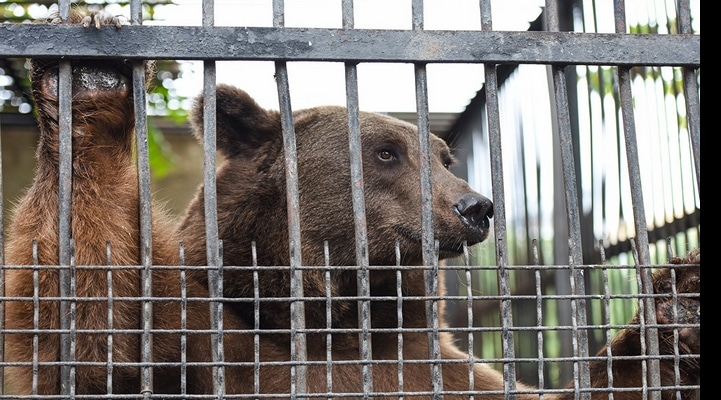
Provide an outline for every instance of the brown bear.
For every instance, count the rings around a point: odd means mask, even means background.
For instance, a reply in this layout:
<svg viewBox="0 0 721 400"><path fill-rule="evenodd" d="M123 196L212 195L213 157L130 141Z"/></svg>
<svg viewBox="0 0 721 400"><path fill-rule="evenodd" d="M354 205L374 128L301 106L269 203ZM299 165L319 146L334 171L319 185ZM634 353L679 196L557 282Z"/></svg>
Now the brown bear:
<svg viewBox="0 0 721 400"><path fill-rule="evenodd" d="M132 393L153 390L157 393L178 393L182 390L179 364L181 360L181 339L179 334L157 333L153 335L153 361L167 363L154 368L154 388L142 388L139 365L120 364L141 362L142 303L137 298L142 295L141 270L137 268L113 268L112 273L112 328L119 331L112 334L112 359L108 357L109 341L109 282L108 269L87 267L108 265L119 266L140 266L139 191L133 153L135 119L133 101L131 64L122 60L73 60L72 65L72 186L71 236L74 241L75 288L75 361L86 364L75 366L75 394ZM5 361L22 365L5 367L6 388L10 393L28 395L33 393L33 368L37 368L37 394L59 394L61 385L59 374L60 348L58 333L42 331L59 329L59 269L50 266L59 265L59 193L58 59L32 59L31 64L32 93L37 109L40 134L34 182L17 204L9 227L5 258L6 264L29 267L6 269L6 296L17 299L5 302ZM177 270L156 269L153 273L153 328L176 329L181 328L180 274ZM173 266L179 264L179 247L174 225L160 207L152 206L152 264ZM191 367L187 370L188 392L213 393L212 368ZM212 361L209 335L187 335L187 361ZM209 329L209 306L201 302L187 302L187 329ZM96 14L85 17L74 11L66 23L96 27L117 26L114 18ZM190 280L187 284L187 297L208 298L207 287ZM227 328L240 328L231 314L224 317ZM37 365L33 364L33 341L37 340ZM232 348L251 352L253 343ZM146 63L146 82L151 77L152 65ZM119 365L112 365L112 384L107 379L111 362ZM33 314L36 300L38 305L38 315ZM28 330L39 329L37 337ZM33 240L37 243L36 255L33 250ZM174 296L173 302L162 299ZM62 23L56 18L50 18L55 23Z"/></svg>
<svg viewBox="0 0 721 400"><path fill-rule="evenodd" d="M219 237L224 240L223 264L241 268L224 270L223 292L227 298L253 299L257 289L259 300L226 302L249 326L255 323L256 308L267 345L260 345L260 361L290 360L290 301L290 270L267 268L290 265L285 168L280 113L261 108L246 92L228 85L217 86L217 146L225 161L217 171ZM308 390L313 393L358 393L363 389L359 348L357 284L357 268L332 268L326 284L324 242L328 244L329 263L333 266L356 266L353 211L350 176L347 112L343 107L326 106L294 112L299 187L302 264L320 268L303 270L303 294L305 298L305 328L314 330L307 335L308 360L317 362L308 368ZM426 331L426 302L416 297L425 295L423 269L403 269L398 283L396 263L405 266L422 265L420 173L421 151L416 126L385 115L361 112L359 116L366 209L369 265L375 266L370 273L370 287L371 301L372 357L373 390L379 392L399 391L398 364L379 361L398 359L398 284L402 293L403 365L403 391L430 393L431 387L428 335ZM448 170L454 159L444 141L433 134L431 144L434 230L441 258L462 254L464 242L471 246L487 238L493 204ZM503 390L503 377L486 364L475 364L475 385L469 386L468 355L456 348L449 332L439 333L445 390ZM189 208L178 233L187 245L186 261L193 266L205 264L204 196L201 188ZM290 369L268 365L260 366L259 392L284 394L289 390ZM344 363L333 366L332 389L326 383L326 332L314 333L329 326L339 331L332 333L332 359ZM196 135L202 135L202 97L191 112ZM330 316L326 316L326 292L331 293ZM257 287L251 265L266 267L257 271ZM199 272L194 277L206 283L206 274ZM396 259L395 242L399 242L400 258Z"/></svg>
<svg viewBox="0 0 721 400"><path fill-rule="evenodd" d="M290 368L276 363L290 360L290 259L285 164L280 113L261 108L245 91L226 85L217 86L217 147L225 160L217 170L217 195L219 235L223 242L225 308L231 308L249 327L256 323L261 331L257 357L262 363L255 377L242 387L229 389L282 395L290 391ZM422 265L421 229L420 148L416 126L387 116L361 112L359 116L367 227L371 303L372 391L387 394L401 390L431 399L432 390L425 302L424 272L418 268L393 267ZM297 157L300 216L302 265L314 267L303 270L303 292L307 333L308 387L309 393L360 393L364 389L358 325L357 268L341 268L356 265L355 234L351 187L347 113L346 108L327 106L293 112ZM432 134L431 147L434 228L440 259L460 254L464 242L471 245L486 239L493 211L491 202L447 170L454 160L445 142ZM484 363L474 363L473 384L469 383L469 355L457 349L449 332L439 333L443 383L447 398L466 398L470 392L479 399L502 399L505 387L502 374ZM189 265L205 264L204 196L202 186L188 209L178 235L188 244L186 256ZM624 331L612 345L614 355L633 354L638 344ZM203 100L200 96L190 114L197 137L203 134ZM606 362L593 361L594 387L607 388L609 383L596 372L606 366ZM207 274L197 271L192 277L207 285ZM398 325L403 325L402 349L399 353ZM626 383L642 386L641 376L635 376ZM545 397L573 398L572 391ZM403 381L399 382L399 354L402 358ZM326 364L329 358L337 363L329 374ZM517 389L533 392L533 388L517 383ZM539 395L523 394L517 398L537 399ZM662 354L673 354L673 349L665 346ZM679 284L679 291L693 288ZM396 310L402 300L402 316ZM328 339L328 327L335 329ZM399 243L399 258L394 247ZM440 295L445 291L440 280Z"/></svg>
<svg viewBox="0 0 721 400"><path fill-rule="evenodd" d="M700 328L694 325L700 325L700 250L696 248L683 257L675 257L671 264L691 264L689 265L659 269L652 274L654 294L662 296L655 297L656 321L660 325L658 331L659 353L662 357L660 361L660 382L662 387L687 386L700 385ZM614 400L634 400L642 398L642 362L640 358L635 359L623 358L643 355L641 344L640 317L638 311L629 323L637 326L622 330L613 338L611 344L613 388L638 388L634 391L614 392ZM608 372L606 360L592 362L590 368L594 387L599 388L608 387ZM681 394L681 399L686 400L700 399L700 390L684 389L679 391L672 389L663 389L661 397L665 400L678 399L677 392ZM598 352L597 356L608 357L608 350L604 348ZM594 399L607 399L607 393L594 394ZM680 357L677 366L672 356L678 353ZM674 329L673 324L682 325ZM676 368L678 368L678 382L677 379Z"/></svg>

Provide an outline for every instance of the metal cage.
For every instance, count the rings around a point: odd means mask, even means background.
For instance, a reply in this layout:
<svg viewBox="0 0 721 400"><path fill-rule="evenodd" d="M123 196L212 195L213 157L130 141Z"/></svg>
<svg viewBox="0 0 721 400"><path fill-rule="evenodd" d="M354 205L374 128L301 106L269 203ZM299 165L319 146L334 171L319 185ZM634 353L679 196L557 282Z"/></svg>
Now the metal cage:
<svg viewBox="0 0 721 400"><path fill-rule="evenodd" d="M66 27L41 24L0 24L0 56L5 57L43 57L111 59L122 58L134 61L133 88L135 100L142 265L134 266L148 277L154 268L206 268L212 297L206 300L212 312L214 394L200 395L181 393L167 398L305 398L444 397L483 398L490 393L444 389L439 339L439 332L450 332L464 348L476 354L461 362L468 364L471 376L474 363L486 362L502 372L505 384L496 394L511 398L529 393L515 384L520 374L539 387L529 392L549 395L565 391L587 400L592 396L590 364L599 345L609 344L616 331L639 326L611 319L613 304L642 311L641 331L646 333L644 364L647 375L638 398L661 399L659 375L659 349L651 271L665 267L682 246L667 238L700 226L698 203L679 219L692 218L683 225L674 220L654 230L647 221L649 201L642 191L633 91L633 69L671 67L680 74L685 107L682 133L688 136L692 158L692 186L700 193L700 34L692 32L689 1L680 0L676 6L676 31L668 34L628 33L624 1L613 1L615 33L570 32L559 27L570 3L548 0L536 31L497 31L492 28L491 1L480 1L481 31L424 30L424 1L412 0L412 30L355 29L353 0L342 0L342 29L284 27L284 0L273 0L273 27L214 27L215 2L203 0L202 26L143 26L141 0L130 0L130 25L91 36ZM426 65L437 63L483 64L485 84L446 138L462 145L464 133L475 129L483 135L495 208L493 241L485 251L487 264L468 254L455 262L438 262L430 207L423 210L423 266L383 267L368 265L363 185L352 185L355 223L357 266L303 266L297 246L301 239L295 145L287 63L298 61L342 62L345 69L352 182L362 182L358 117L359 107L357 66L361 63L403 63L414 64L418 131L422 149L428 153L430 126ZM216 98L216 62L231 60L274 61L285 146L291 264L287 266L223 266L223 247L233 246L219 237L215 195L216 147L215 124L206 122L203 146L207 267L152 265L150 168L147 141L145 78L141 60L203 60L205 98ZM514 203L506 197L509 175L504 173L503 142L510 133L503 131L499 115L499 91L518 65L544 65L551 91L556 158L557 210L553 260L543 259L538 243L521 244L511 230L506 208ZM289 272L291 279L290 373L287 394L225 393L224 376L228 363L224 361L222 307L222 282L223 272L235 268L280 268ZM598 244L580 200L580 164L585 162L579 148L573 93L577 97L574 67L608 67L613 78L625 146L626 178L629 187L636 235L611 245ZM431 391L423 393L405 391L402 384L392 393L374 392L375 366L384 363L398 365L398 382L403 382L403 354L395 360L374 360L372 355L374 329L369 322L370 303L369 272L380 268L423 270L426 278L428 326L419 331L429 334L429 360L421 360L431 371ZM110 271L114 266L74 266L70 220L71 166L70 120L60 118L61 155L59 265L9 265L0 256L0 279L8 269L58 269L60 278L60 354L54 365L61 365L62 391L58 397L29 396L33 398L153 398L154 363L152 355L154 329L151 320L155 301L149 283L143 284L144 323L140 330L142 382L136 395L85 395L76 393L74 377L75 359L74 302L74 269L97 268ZM359 325L352 331L359 335L358 357L354 360L334 360L329 346L326 361L308 360L303 302L314 300L303 296L303 271L320 268L327 272L346 267L358 272ZM341 362L358 364L363 378L357 393L334 392L332 374L328 373L326 393L308 393L306 371L315 362L329 367ZM419 177L424 198L431 196L430 165L423 162ZM59 85L60 113L72 106L71 84ZM438 274L446 274L453 285L445 298L438 295ZM452 326L439 324L440 300L446 300ZM204 109L206 121L214 121L216 110L212 101ZM60 79L69 79L69 61L60 61ZM530 285L524 292L513 277L524 273ZM547 382L559 382L570 376L572 384L567 390ZM69 14L70 1L59 1L60 16ZM104 362L110 379L116 366L110 357ZM554 307L555 325L547 325L547 308ZM630 280L617 289L617 271ZM490 289L478 289L478 278L486 279ZM258 339L267 333L257 326L251 332ZM632 255L609 264L608 259L624 253ZM400 342L408 329L395 329ZM251 365L256 372L263 361L257 358ZM572 354L547 349L569 347ZM3 336L15 334L0 324ZM385 300L402 302L402 294ZM690 389L676 382L669 388ZM700 324L678 325L697 329ZM525 346L537 352L528 356ZM0 398L17 398L9 392ZM194 332L182 331L183 339Z"/></svg>

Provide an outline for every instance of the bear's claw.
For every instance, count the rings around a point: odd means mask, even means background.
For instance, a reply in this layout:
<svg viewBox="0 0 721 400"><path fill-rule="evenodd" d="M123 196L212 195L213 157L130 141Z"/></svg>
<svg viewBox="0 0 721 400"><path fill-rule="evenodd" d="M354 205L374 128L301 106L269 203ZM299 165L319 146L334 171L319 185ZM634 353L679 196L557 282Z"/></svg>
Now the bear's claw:
<svg viewBox="0 0 721 400"><path fill-rule="evenodd" d="M101 12L92 12L91 14L84 17L83 18L81 23L84 28L89 28L92 24L97 30L101 29L102 25L114 25L118 29L122 28L122 16L108 16Z"/></svg>

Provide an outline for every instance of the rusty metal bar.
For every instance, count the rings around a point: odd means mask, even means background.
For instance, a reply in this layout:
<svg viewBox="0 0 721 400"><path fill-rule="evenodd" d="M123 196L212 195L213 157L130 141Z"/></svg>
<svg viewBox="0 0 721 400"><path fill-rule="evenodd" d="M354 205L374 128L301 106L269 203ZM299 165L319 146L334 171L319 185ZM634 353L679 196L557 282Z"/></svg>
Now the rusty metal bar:
<svg viewBox="0 0 721 400"><path fill-rule="evenodd" d="M683 68L683 89L687 112L687 123L692 146L696 176L697 189L700 193L700 115L699 92L697 77L696 73L699 67L687 67ZM678 24L680 34L691 34L692 32L690 7L689 0L678 0L677 4Z"/></svg>
<svg viewBox="0 0 721 400"><path fill-rule="evenodd" d="M37 239L33 239L32 244L33 272L33 331L34 329L32 345L33 349L32 368L33 377L32 380L32 394L36 396L38 392L39 358L39 339L38 335L40 324L39 282L39 273L38 246Z"/></svg>
<svg viewBox="0 0 721 400"><path fill-rule="evenodd" d="M403 330L402 332L404 320L403 315L403 303L404 299L403 292L403 276L401 266L401 254L399 241L397 239L394 244L396 267L396 301L397 307L396 311L398 332L397 337L397 369L398 389L399 393L404 391L404 359L403 346L404 345Z"/></svg>
<svg viewBox="0 0 721 400"><path fill-rule="evenodd" d="M221 245L218 231L216 173L216 66L215 60L204 60L203 93L204 97L203 108L203 139L204 161L203 178L204 208L206 243L206 253L208 266L214 267L207 270L210 301L209 305L210 313L210 327L215 333L211 334L211 340L213 368L213 380L214 390L219 400L225 396L225 376L223 348L223 304L220 300L223 296L223 264L221 260ZM202 22L204 30L210 28L214 25L214 2L210 0L202 0Z"/></svg>
<svg viewBox="0 0 721 400"><path fill-rule="evenodd" d="M418 113L418 133L421 146L420 164L421 168L421 199L423 264L432 267L424 272L426 295L430 297L426 305L426 322L431 330L429 332L429 361L431 361L431 379L434 399L442 398L443 383L440 362L441 357L440 350L439 330L440 326L439 321L438 286L439 272L437 244L435 237L433 222L433 202L432 197L431 170L430 123L428 116L427 77L425 64L415 65L417 109Z"/></svg>
<svg viewBox="0 0 721 400"><path fill-rule="evenodd" d="M359 312L358 317L360 331L360 358L362 362L362 381L364 398L369 398L368 396L372 391L372 350L370 330L371 326L370 289L368 247L362 164L358 101L357 69L355 64L346 64L345 69L349 134L351 178L355 230L356 262L359 267L357 278L358 296L363 299L358 301Z"/></svg>
<svg viewBox="0 0 721 400"><path fill-rule="evenodd" d="M294 400L307 391L307 349L305 327L305 311L303 299L303 270L299 268L302 264L300 224L300 208L299 199L296 143L286 61L275 61L275 73L279 102L283 137L286 174L286 192L287 197L291 285L290 289L291 337L290 341L291 359L292 363L291 368L290 397ZM284 0L273 0L273 27L284 27Z"/></svg>
<svg viewBox="0 0 721 400"><path fill-rule="evenodd" d="M113 337L114 321L113 314L114 310L113 275L113 269L109 267L106 273L107 291L107 327L108 331L107 338L107 362L106 391L108 395L112 393L114 363L113 352ZM111 243L108 239L106 242L106 266L112 266L112 247Z"/></svg>
<svg viewBox="0 0 721 400"><path fill-rule="evenodd" d="M60 365L61 395L66 396L73 396L75 392L75 367L72 363L75 359L73 339L70 330L73 323L71 319L72 300L71 283L71 251L72 229L71 225L72 193L72 67L69 60L61 60L59 64L58 90L59 160L59 256L59 264L68 268L59 269L60 322L59 326L62 332L60 336ZM65 22L69 17L71 3L67 0L61 0L59 4L59 17Z"/></svg>
<svg viewBox="0 0 721 400"><path fill-rule="evenodd" d="M142 272L142 294L147 299L142 302L142 318L141 353L140 358L144 365L141 368L141 392L145 398L151 398L153 391L153 369L152 365L153 341L152 329L153 325L152 276L152 217L148 137L146 109L146 96L145 63L141 60L135 60L132 65L133 79L133 98L135 110L135 126L139 197L140 262L143 267ZM142 25L142 4L140 0L130 0L130 23L135 26Z"/></svg>
<svg viewBox="0 0 721 400"><path fill-rule="evenodd" d="M180 395L186 395L187 393L187 331L187 307L188 303L187 290L185 251L185 245L182 240L179 244L179 249L180 283L180 303L181 307L180 324L180 344L181 353L180 356Z"/></svg>
<svg viewBox="0 0 721 400"><path fill-rule="evenodd" d="M254 335L254 356L253 373L254 379L253 383L254 387L254 394L260 394L260 336L258 332L260 331L260 303L259 282L256 241L251 241L251 248L253 272L253 278L254 296L253 300L254 310Z"/></svg>
<svg viewBox="0 0 721 400"><path fill-rule="evenodd" d="M575 355L579 358L574 364L574 388L578 397L585 400L590 398L590 393L583 390L591 387L591 382L589 364L587 360L588 354L588 341L585 293L584 270L577 267L583 263L578 194L573 147L572 132L568 98L567 85L564 66L555 64L551 66L555 105L556 103L557 119L563 176L568 233L568 242L571 294L575 296L571 300L573 335L573 346ZM559 28L557 0L546 0L545 18L549 31L558 32Z"/></svg>
<svg viewBox="0 0 721 400"><path fill-rule="evenodd" d="M611 304L611 292L608 277L608 269L602 269L603 279L603 297L604 323L610 327L611 322L610 316ZM606 331L606 339L607 367L606 371L608 379L608 388L613 388L614 375L613 374L613 349L611 345L612 335L612 331L608 328ZM605 251L602 243L600 243L599 248L601 251L601 262L605 264Z"/></svg>
<svg viewBox="0 0 721 400"><path fill-rule="evenodd" d="M637 247L641 287L639 293L650 294L654 292L650 268L644 268L650 262L648 233L643 195L636 131L630 67L618 66L619 84L619 95L623 120L623 127L630 185ZM660 368L659 354L658 331L656 327L656 311L654 298L639 298L641 318L645 318L646 325L641 327L641 342L646 341L647 354L650 358L641 362L647 365L647 372L648 386L657 387L661 385L659 368ZM616 33L626 33L625 6L625 0L614 0L614 15ZM661 400L661 391L650 391L649 400Z"/></svg>
<svg viewBox="0 0 721 400"><path fill-rule="evenodd" d="M541 273L540 269L535 269L534 274L536 293L536 324L539 329L537 333L538 359L538 388L545 388L544 367L545 360L544 351L544 345L543 332L541 329L543 326L543 297L541 279ZM532 240L532 259L533 265L539 266L540 262L537 239Z"/></svg>
<svg viewBox="0 0 721 400"><path fill-rule="evenodd" d="M359 267L357 274L357 286L358 296L364 300L358 300L358 325L361 331L359 335L363 398L368 400L373 389L372 366L372 348L370 331L371 327L370 282L368 267L369 263L366 214L364 192L364 188L359 110L357 64L350 62L345 64L346 99L349 135L349 152L351 185L354 221L356 263ZM343 0L342 5L342 23L344 31L354 30L353 0Z"/></svg>
<svg viewBox="0 0 721 400"><path fill-rule="evenodd" d="M303 299L303 270L298 268L302 264L298 186L297 160L293 120L290 102L289 88L286 63L279 60L276 64L276 78L278 86L281 114L281 123L283 131L286 168L286 179L288 203L289 243L291 275L291 359L294 363L291 367L291 398L296 400L298 394L306 393L307 383L307 367L304 363L307 359L305 328L305 316Z"/></svg>
<svg viewBox="0 0 721 400"><path fill-rule="evenodd" d="M426 295L432 298L426 301L426 323L430 330L428 334L429 358L431 374L432 397L437 400L442 398L443 385L442 372L440 363L441 359L439 333L440 323L439 319L438 288L438 261L433 219L433 199L431 173L431 161L432 153L430 141L430 125L428 103L427 71L425 63L414 63L415 74L416 104L418 119L418 133L421 151L419 163L420 167L422 243L423 265L433 267L424 272ZM413 31L419 32L424 30L423 7L423 0L412 0L412 21Z"/></svg>
<svg viewBox="0 0 721 400"><path fill-rule="evenodd" d="M181 26L129 26L117 31L101 30L90 35L83 34L83 27L51 26L40 24L0 24L0 55L7 57L65 56L72 57L146 59L305 61L376 62L507 63L550 64L685 66L700 67L700 35L685 34L669 35L549 32L413 30L381 30L359 29L344 31L320 28L203 27ZM138 46L137 43L152 43L152 46Z"/></svg>
<svg viewBox="0 0 721 400"><path fill-rule="evenodd" d="M468 345L468 377L469 381L468 386L468 390L471 391L475 388L475 379L474 366L475 362L474 347L474 338L473 327L474 323L473 312L473 279L470 253L466 242L463 246L463 256L465 269L466 287L466 302L467 308L466 312L468 321L467 325L468 331L467 335ZM468 400L474 400L474 396L470 396Z"/></svg>
<svg viewBox="0 0 721 400"><path fill-rule="evenodd" d="M326 390L331 393L333 389L333 369L332 340L333 333L331 329L333 325L332 320L333 319L332 304L333 298L331 280L330 257L328 242L327 239L324 243L324 264L326 268L324 275L325 285L325 293L326 297L325 301L326 323L326 327L329 331L326 335Z"/></svg>
<svg viewBox="0 0 721 400"><path fill-rule="evenodd" d="M508 248L505 227L506 226L505 195L503 175L502 146L498 99L498 78L495 63L484 63L484 70L487 118L490 152L491 173L494 210L494 221L496 260L498 267L498 275L499 293L502 297L500 304L500 313L502 329L501 336L504 358L511 361L515 356L514 336L512 331L513 321L510 282L510 274L506 268L508 263ZM516 371L515 364L511 362L503 362L504 390L508 399L515 399L516 381ZM481 23L483 31L492 31L492 13L490 0L483 0L481 4Z"/></svg>

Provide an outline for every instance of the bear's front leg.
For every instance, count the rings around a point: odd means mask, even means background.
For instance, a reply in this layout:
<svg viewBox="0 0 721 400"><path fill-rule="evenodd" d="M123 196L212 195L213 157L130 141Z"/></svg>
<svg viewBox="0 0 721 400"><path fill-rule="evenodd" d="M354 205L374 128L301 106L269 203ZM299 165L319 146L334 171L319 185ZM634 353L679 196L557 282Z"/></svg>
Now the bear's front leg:
<svg viewBox="0 0 721 400"><path fill-rule="evenodd" d="M140 362L140 335L135 333L113 333L111 350L107 329L138 330L141 326L141 303L131 299L140 296L140 270L119 268L109 271L82 267L112 264L118 266L139 264L138 186L132 150L135 122L133 102L131 65L123 60L71 60L72 120L71 137L72 157L71 236L74 241L75 273L75 289L72 300L75 306L75 351L71 358L81 363ZM60 376L60 334L46 332L59 328L60 314L58 265L59 261L59 143L59 61L55 59L32 59L31 66L32 95L37 109L39 132L35 180L13 212L6 249L6 262L10 265L30 266L6 271L6 295L18 299L5 303L6 329L25 331L5 334L5 361L24 364L4 368L7 387L12 394L32 394L36 383L38 394L60 394L62 384ZM112 385L107 382L109 367L101 366L75 366L75 390L77 394L106 393L109 387L115 393L140 393L139 367L112 366ZM88 17L73 11L65 23L97 29L105 25L120 26L119 19L95 13ZM109 318L109 281L113 297L131 298L112 302L113 312ZM174 265L176 260L167 259L156 262ZM35 342L37 346L37 363L33 364ZM107 242L112 250L108 258ZM62 23L54 17L50 22ZM107 355L112 349L112 361ZM33 251L33 240L38 246ZM36 334L26 332L38 329Z"/></svg>

